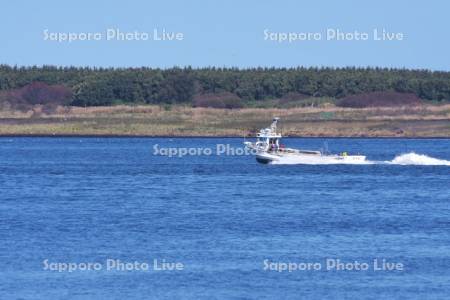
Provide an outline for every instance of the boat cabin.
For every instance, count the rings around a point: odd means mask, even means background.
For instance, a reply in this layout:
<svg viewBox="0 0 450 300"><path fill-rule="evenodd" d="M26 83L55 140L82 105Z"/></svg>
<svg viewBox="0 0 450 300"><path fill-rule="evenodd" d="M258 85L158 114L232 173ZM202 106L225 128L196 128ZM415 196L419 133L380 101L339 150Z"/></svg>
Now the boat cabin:
<svg viewBox="0 0 450 300"><path fill-rule="evenodd" d="M280 144L281 134L277 133L277 126L276 126L279 119L280 118L274 118L272 123L270 127L269 128L261 129L259 133L257 135L257 140L256 145L263 150L268 151L278 151L280 148Z"/></svg>

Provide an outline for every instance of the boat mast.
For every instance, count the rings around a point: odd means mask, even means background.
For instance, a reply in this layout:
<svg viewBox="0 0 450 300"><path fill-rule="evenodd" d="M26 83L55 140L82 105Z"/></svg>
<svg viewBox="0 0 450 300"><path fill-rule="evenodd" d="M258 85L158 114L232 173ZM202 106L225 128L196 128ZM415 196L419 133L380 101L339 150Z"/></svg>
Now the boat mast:
<svg viewBox="0 0 450 300"><path fill-rule="evenodd" d="M280 118L278 117L274 117L271 125L270 128L273 134L277 134L277 124Z"/></svg>

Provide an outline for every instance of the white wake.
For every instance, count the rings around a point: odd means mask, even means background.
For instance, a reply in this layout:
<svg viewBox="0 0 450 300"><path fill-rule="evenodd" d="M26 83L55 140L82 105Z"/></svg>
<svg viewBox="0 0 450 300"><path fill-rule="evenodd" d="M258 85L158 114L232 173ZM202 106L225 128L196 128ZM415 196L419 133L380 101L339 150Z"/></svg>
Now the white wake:
<svg viewBox="0 0 450 300"><path fill-rule="evenodd" d="M329 159L322 157L309 157L307 158L303 157L300 159L296 157L283 157L276 161L272 162L272 164L279 165L288 165L299 164L318 165L341 164L363 165L376 164L406 165L417 165L440 166L450 166L450 161L442 159L435 158L425 155L412 152L404 154L398 155L392 160L390 161L371 161L373 160L355 161L343 160Z"/></svg>
<svg viewBox="0 0 450 300"><path fill-rule="evenodd" d="M409 153L396 156L392 161L386 163L401 165L439 165L450 166L450 161L441 159L434 158L426 155L421 154L417 154L413 152Z"/></svg>

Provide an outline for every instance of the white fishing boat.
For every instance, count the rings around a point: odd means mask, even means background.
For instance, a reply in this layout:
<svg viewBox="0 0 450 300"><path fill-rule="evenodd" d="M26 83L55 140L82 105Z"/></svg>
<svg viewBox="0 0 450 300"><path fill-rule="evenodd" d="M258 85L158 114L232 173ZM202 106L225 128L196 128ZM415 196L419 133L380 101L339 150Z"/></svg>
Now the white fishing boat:
<svg viewBox="0 0 450 300"><path fill-rule="evenodd" d="M268 163L304 164L347 164L345 163L351 164L366 163L366 157L362 155L350 155L346 152L335 154L324 153L323 151L307 150L288 148L284 147L280 142L282 135L277 130L277 125L280 118L274 118L272 123L269 128L261 129L256 138L258 139L254 143L246 141L244 143L246 147L254 152L258 162L267 164Z"/></svg>

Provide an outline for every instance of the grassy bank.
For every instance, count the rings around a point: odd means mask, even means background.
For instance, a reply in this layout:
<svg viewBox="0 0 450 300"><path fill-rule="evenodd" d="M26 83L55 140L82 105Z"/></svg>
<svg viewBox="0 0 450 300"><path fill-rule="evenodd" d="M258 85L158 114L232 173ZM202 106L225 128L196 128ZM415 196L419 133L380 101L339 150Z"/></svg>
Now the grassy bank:
<svg viewBox="0 0 450 300"><path fill-rule="evenodd" d="M236 136L253 135L259 128L266 127L274 116L281 117L283 135L294 136L379 137L450 137L450 105L425 105L414 107L378 108L353 109L336 107L277 109L247 108L235 110L185 107L181 106L164 107L156 106L124 106L83 108L79 107L61 108L51 114L40 113L38 109L27 112L0 111L0 135L123 135L170 136Z"/></svg>

